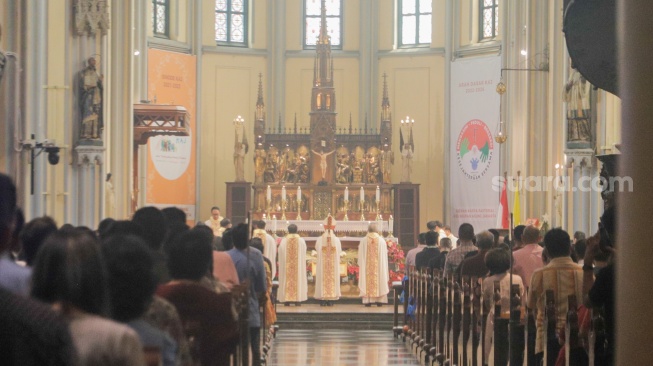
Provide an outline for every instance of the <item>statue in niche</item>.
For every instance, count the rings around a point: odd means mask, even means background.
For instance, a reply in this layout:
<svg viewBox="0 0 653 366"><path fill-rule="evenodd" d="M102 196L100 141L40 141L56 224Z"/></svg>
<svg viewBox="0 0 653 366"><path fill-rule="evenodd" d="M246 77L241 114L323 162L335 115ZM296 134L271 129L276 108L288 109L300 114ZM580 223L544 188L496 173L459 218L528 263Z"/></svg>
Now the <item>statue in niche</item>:
<svg viewBox="0 0 653 366"><path fill-rule="evenodd" d="M381 161L382 173L383 178L381 183L387 184L391 184L391 178L392 166L394 163L394 154L392 150L386 145L384 150L381 155L382 163Z"/></svg>
<svg viewBox="0 0 653 366"><path fill-rule="evenodd" d="M87 67L81 72L80 89L80 96L81 116L82 120L80 138L83 139L100 139L103 128L103 110L102 108L103 76L98 74L96 70L97 61L93 56L87 60Z"/></svg>
<svg viewBox="0 0 653 366"><path fill-rule="evenodd" d="M264 182L264 178L266 158L266 153L264 149L256 149L254 158L255 172L255 183L260 183Z"/></svg>
<svg viewBox="0 0 653 366"><path fill-rule="evenodd" d="M265 166L264 177L264 183L272 183L277 182L277 176L276 178L277 170L277 154L275 150L270 150L267 155Z"/></svg>
<svg viewBox="0 0 653 366"><path fill-rule="evenodd" d="M310 171L308 163L307 158L303 156L299 156L299 166L298 170L299 178L299 183L308 183L310 178Z"/></svg>
<svg viewBox="0 0 653 366"><path fill-rule="evenodd" d="M356 159L356 157L354 153L353 152L350 156L350 160L352 161L352 179L353 183L363 183L364 163L364 157L361 161L361 159Z"/></svg>
<svg viewBox="0 0 653 366"><path fill-rule="evenodd" d="M279 183L280 182L285 182L287 177L286 176L288 168L289 161L288 154L288 149L283 149L279 157L278 166L278 172L277 174Z"/></svg>
<svg viewBox="0 0 653 366"><path fill-rule="evenodd" d="M373 184L380 183L379 178L381 176L381 172L378 159L375 155L369 153L367 157L367 183Z"/></svg>
<svg viewBox="0 0 653 366"><path fill-rule="evenodd" d="M340 154L337 159L336 176L336 182L343 184L350 183L352 180L352 171L350 165L350 159L348 154Z"/></svg>
<svg viewBox="0 0 653 366"><path fill-rule="evenodd" d="M567 115L568 131L567 142L583 142L590 143L591 139L591 131L590 122L591 118L590 95L590 90L591 84L575 69L573 69L564 90L564 101L567 102Z"/></svg>
<svg viewBox="0 0 653 366"><path fill-rule="evenodd" d="M297 183L299 179L300 175L300 171L302 162L300 157L298 157L294 159L292 164L288 167L286 171L286 175L284 181L288 183Z"/></svg>

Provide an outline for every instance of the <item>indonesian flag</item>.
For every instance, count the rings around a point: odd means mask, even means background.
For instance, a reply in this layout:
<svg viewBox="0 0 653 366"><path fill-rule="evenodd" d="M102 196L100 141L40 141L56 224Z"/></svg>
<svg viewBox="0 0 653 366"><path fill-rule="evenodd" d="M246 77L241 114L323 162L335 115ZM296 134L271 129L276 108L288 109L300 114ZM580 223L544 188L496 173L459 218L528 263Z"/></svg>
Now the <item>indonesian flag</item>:
<svg viewBox="0 0 653 366"><path fill-rule="evenodd" d="M499 205L498 207L497 222L496 228L509 229L509 218L507 193L506 183L504 179L502 186Z"/></svg>

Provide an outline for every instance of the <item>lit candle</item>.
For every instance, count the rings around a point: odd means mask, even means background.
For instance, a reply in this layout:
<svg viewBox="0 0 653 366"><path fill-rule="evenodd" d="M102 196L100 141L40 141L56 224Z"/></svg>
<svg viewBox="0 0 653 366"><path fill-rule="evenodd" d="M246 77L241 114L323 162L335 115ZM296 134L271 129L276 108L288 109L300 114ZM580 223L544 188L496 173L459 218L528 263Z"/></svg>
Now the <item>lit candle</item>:
<svg viewBox="0 0 653 366"><path fill-rule="evenodd" d="M297 191L297 200L298 202L301 201L302 198L301 187L298 186Z"/></svg>
<svg viewBox="0 0 653 366"><path fill-rule="evenodd" d="M349 194L348 187L346 187L344 193L344 200L347 201L349 200Z"/></svg>
<svg viewBox="0 0 653 366"><path fill-rule="evenodd" d="M394 220L392 215L390 215L389 218L389 226L388 231L392 232L393 230L393 228Z"/></svg>
<svg viewBox="0 0 653 366"><path fill-rule="evenodd" d="M270 185L268 185L267 188L267 195L266 197L268 201L271 201L272 194Z"/></svg>
<svg viewBox="0 0 653 366"><path fill-rule="evenodd" d="M281 194L282 198L282 200L286 201L286 190L285 186L282 186Z"/></svg>
<svg viewBox="0 0 653 366"><path fill-rule="evenodd" d="M376 188L376 202L380 202L380 189L378 185Z"/></svg>
<svg viewBox="0 0 653 366"><path fill-rule="evenodd" d="M364 188L362 186L360 189L360 202L364 202L365 200Z"/></svg>

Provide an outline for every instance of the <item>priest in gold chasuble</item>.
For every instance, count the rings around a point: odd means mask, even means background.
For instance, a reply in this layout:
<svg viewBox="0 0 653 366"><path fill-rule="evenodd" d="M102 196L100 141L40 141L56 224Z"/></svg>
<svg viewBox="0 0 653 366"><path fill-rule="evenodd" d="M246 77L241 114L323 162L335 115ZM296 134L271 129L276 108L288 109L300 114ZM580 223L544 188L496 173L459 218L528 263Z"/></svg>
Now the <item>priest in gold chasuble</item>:
<svg viewBox="0 0 653 366"><path fill-rule="evenodd" d="M325 232L316 242L315 249L317 253L317 262L315 292L314 297L321 301L322 306L326 305L331 306L333 301L338 300L341 295L340 284L340 263L341 243L334 233L335 225L335 220L329 214L324 225Z"/></svg>
<svg viewBox="0 0 653 366"><path fill-rule="evenodd" d="M363 303L370 307L373 302L379 306L383 303L388 303L387 296L389 292L389 287L388 283L389 279L388 258L387 245L384 239L379 235L376 223L371 223L368 228L368 235L361 240L358 251L358 264L360 269L359 282L359 288Z"/></svg>
<svg viewBox="0 0 653 366"><path fill-rule="evenodd" d="M277 258L277 248L275 239L271 235L267 233L265 229L266 223L262 220L254 222L256 228L253 233L252 237L256 237L260 238L263 244L264 248L263 256L269 259L272 264L272 279L276 278L276 272L277 268L276 264Z"/></svg>
<svg viewBox="0 0 653 366"><path fill-rule="evenodd" d="M279 284L277 296L279 302L286 303L292 302L297 303L302 302L307 300L308 296L306 264L306 255L307 247L305 241L297 233L297 226L291 223L288 227L288 234L281 242L278 249L279 269Z"/></svg>

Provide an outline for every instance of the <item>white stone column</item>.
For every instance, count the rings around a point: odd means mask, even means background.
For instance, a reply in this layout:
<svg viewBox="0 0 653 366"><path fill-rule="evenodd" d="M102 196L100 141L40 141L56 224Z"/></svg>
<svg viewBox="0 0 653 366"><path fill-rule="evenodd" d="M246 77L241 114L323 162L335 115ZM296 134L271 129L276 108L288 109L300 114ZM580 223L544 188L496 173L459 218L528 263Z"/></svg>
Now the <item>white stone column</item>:
<svg viewBox="0 0 653 366"><path fill-rule="evenodd" d="M569 209L573 212L573 220L571 224L567 229L571 234L576 231L582 231L588 234L590 215L590 192L586 190L591 189L591 177L592 161L594 158L594 152L590 149L572 149L565 151L568 163L573 169L572 177L570 181L571 199L573 203Z"/></svg>
<svg viewBox="0 0 653 366"><path fill-rule="evenodd" d="M108 206L115 207L115 219L127 219L130 215L130 207L132 194L133 158L133 92L132 88L133 64L133 14L134 0L111 0L111 16L112 22L109 45L110 55L110 77L104 79L110 82L106 85L105 94L109 99L106 133L107 137L106 141L109 156L107 169L112 175L115 202L107 203Z"/></svg>
<svg viewBox="0 0 653 366"><path fill-rule="evenodd" d="M591 214L591 190L592 166L590 158L583 158L581 165L583 181L581 194L582 198L582 207L581 205L582 219L581 224L579 230L584 232L587 236L589 234Z"/></svg>
<svg viewBox="0 0 653 366"><path fill-rule="evenodd" d="M104 161L105 148L101 146L84 146L83 145L75 147L76 162L78 173L77 177L79 184L79 191L75 193L79 196L77 208L78 220L77 224L87 226L92 229L96 228L98 223L97 220L101 208L99 199L102 183L101 173L97 173L102 171L101 167Z"/></svg>
<svg viewBox="0 0 653 366"><path fill-rule="evenodd" d="M651 210L653 199L649 186L653 180L650 157L651 143L653 136L650 118L653 114L653 88L653 69L651 65L653 50L650 46L653 27L650 16L653 12L653 2L649 0L618 0L617 5L617 22L618 70L619 89L623 104L622 113L623 119L620 176L633 178L633 192L616 193L618 225L616 280L616 315L616 365L647 365L653 358L653 347L648 346L652 333L653 307L650 302L651 285L650 280L653 276L653 253L647 229L651 226Z"/></svg>
<svg viewBox="0 0 653 366"><path fill-rule="evenodd" d="M32 133L37 142L41 142L47 137L46 114L46 101L44 85L46 85L47 41L46 31L47 27L47 3L42 0L28 0L24 2L25 10L26 36L25 53L22 60L25 89L24 111L23 118L26 138L31 138ZM30 169L26 169L25 174L25 204L23 208L27 219L43 215L45 208L45 200L44 193L46 189L47 159L40 157L34 160L34 195L30 195Z"/></svg>

